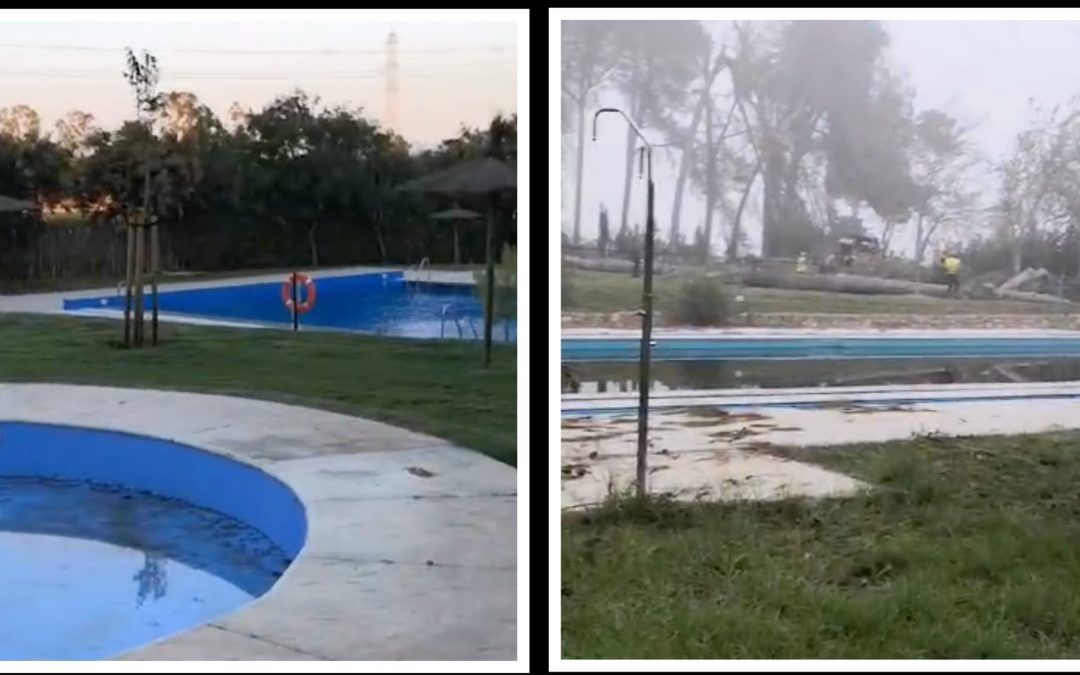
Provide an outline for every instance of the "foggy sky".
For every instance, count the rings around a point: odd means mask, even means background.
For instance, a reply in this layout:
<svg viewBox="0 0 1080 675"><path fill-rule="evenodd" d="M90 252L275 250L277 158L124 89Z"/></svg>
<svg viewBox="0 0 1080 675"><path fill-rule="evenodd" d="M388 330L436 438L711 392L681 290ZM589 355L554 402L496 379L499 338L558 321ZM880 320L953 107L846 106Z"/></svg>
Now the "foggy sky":
<svg viewBox="0 0 1080 675"><path fill-rule="evenodd" d="M915 109L940 108L974 127L970 135L979 152L994 162L1008 155L1017 134L1025 129L1031 117L1029 99L1035 99L1047 109L1080 94L1080 21L884 21L891 43L887 53L888 64L904 75L915 90ZM598 141L586 143L582 225L583 237L595 238L600 201L607 205L613 231L618 227L622 195L624 126L613 117L602 120ZM659 149L654 163L657 228L666 235L670 218L679 152ZM703 197L689 183L684 196L680 226L689 241L693 230L704 221ZM644 225L645 181L636 179L630 222ZM894 236L893 249L910 255L915 232L913 225ZM760 201L747 216L753 248L760 245ZM573 194L564 195L564 224L572 225ZM867 208L863 210L864 221L875 235L880 233L880 225ZM601 104L618 106L623 103L617 95L608 91L601 98ZM984 195L993 198L998 183L986 174ZM664 139L655 130L649 136L658 143ZM709 22L724 30L726 22ZM572 154L567 169L573 170ZM714 238L714 248L719 247L719 238ZM572 189L571 181L563 184Z"/></svg>

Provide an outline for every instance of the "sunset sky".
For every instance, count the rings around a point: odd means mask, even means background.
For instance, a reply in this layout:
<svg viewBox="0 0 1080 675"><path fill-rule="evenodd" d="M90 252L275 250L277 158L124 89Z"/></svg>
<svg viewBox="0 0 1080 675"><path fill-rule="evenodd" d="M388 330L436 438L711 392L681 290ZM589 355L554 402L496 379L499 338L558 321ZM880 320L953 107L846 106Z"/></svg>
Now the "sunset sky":
<svg viewBox="0 0 1080 675"><path fill-rule="evenodd" d="M67 22L21 21L0 17L0 108L25 103L40 112L43 130L51 130L56 120L70 110L91 112L99 125L110 129L134 115L133 95L124 77L124 48L147 49L157 56L161 67L160 91L189 90L224 118L231 103L258 110L275 96L301 88L329 103L364 107L367 115L382 121L386 108L386 44L390 31L398 35L398 132L415 145L428 146L455 135L461 125L484 126L496 112L516 113L517 75L516 25L512 22L334 21L283 22L211 21L167 21Z"/></svg>

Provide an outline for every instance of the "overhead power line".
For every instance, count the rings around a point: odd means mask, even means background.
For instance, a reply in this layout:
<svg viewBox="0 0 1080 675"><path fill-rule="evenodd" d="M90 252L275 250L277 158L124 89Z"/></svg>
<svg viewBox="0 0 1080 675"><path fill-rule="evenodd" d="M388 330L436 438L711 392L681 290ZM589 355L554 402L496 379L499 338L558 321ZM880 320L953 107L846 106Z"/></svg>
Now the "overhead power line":
<svg viewBox="0 0 1080 675"><path fill-rule="evenodd" d="M235 80L256 79L289 79L306 78L345 79L349 80L381 78L385 76L384 70L345 70L323 71L311 70L267 73L206 71L174 71L162 68L161 79ZM98 79L112 79L120 77L122 70L53 68L49 69L0 69L0 75L39 77L56 77ZM498 63L472 63L442 64L439 69L407 70L398 75L403 79L430 77L452 77L451 70L502 69L517 66L514 61Z"/></svg>
<svg viewBox="0 0 1080 675"><path fill-rule="evenodd" d="M385 49L358 50L354 49L318 49L276 50L201 48L145 48L149 51L159 53L220 54L227 55L332 55L336 54L381 55L385 54ZM5 43L0 45L0 49L26 49L31 50L107 52L122 53L127 47L76 46L72 45L42 45ZM482 46L470 46L418 49L401 49L398 54L425 53L486 52L502 53L516 50L513 45L486 45ZM141 46L131 48L142 50Z"/></svg>

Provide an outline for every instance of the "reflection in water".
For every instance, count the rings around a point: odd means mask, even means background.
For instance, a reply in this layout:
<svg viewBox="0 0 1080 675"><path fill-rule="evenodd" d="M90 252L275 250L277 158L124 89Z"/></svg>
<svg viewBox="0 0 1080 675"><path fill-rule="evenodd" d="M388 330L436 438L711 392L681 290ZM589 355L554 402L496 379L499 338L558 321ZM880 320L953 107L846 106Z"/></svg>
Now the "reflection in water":
<svg viewBox="0 0 1080 675"><path fill-rule="evenodd" d="M288 556L263 534L231 518L178 501L112 487L63 481L23 478L0 478L0 607L8 608L0 613L0 660L54 660L107 658L212 619L238 607L269 590L289 564Z"/></svg>
<svg viewBox="0 0 1080 675"><path fill-rule="evenodd" d="M138 584L137 591L136 606L140 608L152 592L155 601L163 598L167 591L167 578L165 570L166 561L160 555L144 552L144 566L132 577Z"/></svg>
<svg viewBox="0 0 1080 675"><path fill-rule="evenodd" d="M1042 360L932 359L865 359L697 361L664 361L652 363L650 372L653 390L771 388L922 384L1038 382L1080 381L1080 359L1063 358ZM626 393L638 390L638 366L632 363L592 362L576 362L564 366L563 393L601 393L615 391Z"/></svg>

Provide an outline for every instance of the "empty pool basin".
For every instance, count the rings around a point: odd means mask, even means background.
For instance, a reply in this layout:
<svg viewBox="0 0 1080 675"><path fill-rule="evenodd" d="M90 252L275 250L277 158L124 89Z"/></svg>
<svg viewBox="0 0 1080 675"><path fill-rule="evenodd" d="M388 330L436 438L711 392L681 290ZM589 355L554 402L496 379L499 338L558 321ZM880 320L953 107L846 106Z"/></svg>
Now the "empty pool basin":
<svg viewBox="0 0 1080 675"><path fill-rule="evenodd" d="M655 360L711 360L824 359L895 359L996 357L1001 358L1054 357L1080 356L1080 332L1070 335L1048 336L922 336L918 337L862 336L847 336L841 337L805 335L788 337L766 336L750 337L732 336L711 338L656 335L653 341L652 356ZM640 357L640 339L636 337L564 337L561 342L562 362L637 361Z"/></svg>
<svg viewBox="0 0 1080 675"><path fill-rule="evenodd" d="M285 484L258 469L206 451L160 439L92 429L16 422L0 422L0 604L0 660L82 660L110 658L220 618L268 592L303 548L307 523L302 503Z"/></svg>

